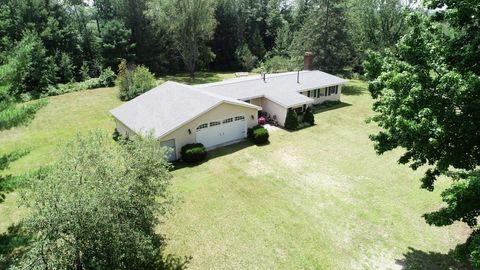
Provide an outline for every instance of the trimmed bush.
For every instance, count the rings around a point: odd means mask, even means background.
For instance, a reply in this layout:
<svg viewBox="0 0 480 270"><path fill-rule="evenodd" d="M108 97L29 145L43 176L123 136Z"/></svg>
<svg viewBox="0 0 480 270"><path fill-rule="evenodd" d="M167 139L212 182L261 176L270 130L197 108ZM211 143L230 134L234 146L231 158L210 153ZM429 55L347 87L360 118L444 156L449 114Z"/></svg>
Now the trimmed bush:
<svg viewBox="0 0 480 270"><path fill-rule="evenodd" d="M314 125L315 121L314 116L310 108L311 107L307 107L307 108L304 114L303 118L303 122L307 123L311 125Z"/></svg>
<svg viewBox="0 0 480 270"><path fill-rule="evenodd" d="M189 144L185 145L181 148L181 152L182 160L186 162L187 163L197 163L206 159L207 155L207 153L206 149L203 144L199 143L195 143L193 144Z"/></svg>
<svg viewBox="0 0 480 270"><path fill-rule="evenodd" d="M132 99L150 90L156 86L156 82L155 78L152 73L151 74L147 67L141 66L136 67L131 70L127 67L126 61L122 61L122 62L119 66L119 73L116 84L119 88L119 98L123 101L127 101Z"/></svg>
<svg viewBox="0 0 480 270"><path fill-rule="evenodd" d="M251 140L257 145L267 143L269 138L269 134L267 129L260 125L258 125L256 126L248 129L247 132L247 137Z"/></svg>
<svg viewBox="0 0 480 270"><path fill-rule="evenodd" d="M286 118L285 122L284 127L289 130L294 130L298 128L299 123L297 114L296 114L290 107L287 112Z"/></svg>
<svg viewBox="0 0 480 270"><path fill-rule="evenodd" d="M263 127L259 127L254 129L253 130L253 142L258 145L267 143L269 140L269 135L268 130Z"/></svg>

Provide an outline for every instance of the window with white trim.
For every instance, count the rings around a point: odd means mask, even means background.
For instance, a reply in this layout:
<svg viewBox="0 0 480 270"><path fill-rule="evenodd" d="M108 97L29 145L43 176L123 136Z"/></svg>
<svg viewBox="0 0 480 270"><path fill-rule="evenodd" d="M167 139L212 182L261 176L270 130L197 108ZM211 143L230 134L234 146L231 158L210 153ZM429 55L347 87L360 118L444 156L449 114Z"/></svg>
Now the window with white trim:
<svg viewBox="0 0 480 270"><path fill-rule="evenodd" d="M338 94L338 85L333 86L329 87L328 88L328 95L337 94Z"/></svg>
<svg viewBox="0 0 480 270"><path fill-rule="evenodd" d="M243 116L237 116L234 118L235 120L236 121L244 120L246 118Z"/></svg>
<svg viewBox="0 0 480 270"><path fill-rule="evenodd" d="M209 124L205 123L200 125L197 127L197 130L203 129L208 127L208 125Z"/></svg>
<svg viewBox="0 0 480 270"><path fill-rule="evenodd" d="M212 121L214 122L210 122L209 126L210 124L210 127L216 126L221 124L221 122L219 121Z"/></svg>
<svg viewBox="0 0 480 270"><path fill-rule="evenodd" d="M224 120L221 122L224 124L233 122L233 118L228 118Z"/></svg>

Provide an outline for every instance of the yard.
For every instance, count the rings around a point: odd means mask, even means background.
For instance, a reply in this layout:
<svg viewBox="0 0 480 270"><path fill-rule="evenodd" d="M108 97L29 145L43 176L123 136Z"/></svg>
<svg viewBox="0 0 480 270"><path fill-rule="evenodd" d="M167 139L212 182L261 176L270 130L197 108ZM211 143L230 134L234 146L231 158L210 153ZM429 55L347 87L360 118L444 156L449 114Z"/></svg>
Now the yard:
<svg viewBox="0 0 480 270"><path fill-rule="evenodd" d="M442 228L428 226L421 217L423 213L436 209L440 206L439 189L431 193L419 188L422 171L412 172L408 167L397 164L396 160L401 150L381 156L376 155L367 136L376 129L364 121L371 113L371 100L364 83L355 80L342 95L343 103L335 107L321 110L315 115L317 125L294 132L279 130L271 133L271 144L259 147L243 142L211 152L209 161L194 167L182 167L173 171L174 188L179 199L174 215L158 229L169 238L166 252L179 256L191 256L190 267L194 269L270 269L274 268L347 269L386 269L390 268L437 269L458 268L446 253L458 243L463 242L468 235L467 229L460 225ZM30 154L13 164L10 173L18 174L55 160L57 145L70 138L77 132L97 128L113 131L114 124L107 111L119 104L115 87L78 92L51 98L50 104L41 111L30 126L0 133L0 153L23 147L31 148ZM11 193L0 207L0 232L5 232L7 228L27 212L17 207L15 200L17 193ZM205 76L207 81L223 78L229 74ZM439 186L445 186L448 180L442 180Z"/></svg>

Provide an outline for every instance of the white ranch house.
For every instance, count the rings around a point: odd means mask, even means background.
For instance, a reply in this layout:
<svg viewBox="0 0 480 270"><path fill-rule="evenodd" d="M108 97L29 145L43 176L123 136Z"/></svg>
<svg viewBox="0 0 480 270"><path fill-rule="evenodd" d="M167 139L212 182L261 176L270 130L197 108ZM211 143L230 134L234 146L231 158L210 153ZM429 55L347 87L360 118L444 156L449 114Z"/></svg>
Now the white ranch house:
<svg viewBox="0 0 480 270"><path fill-rule="evenodd" d="M316 70L281 73L262 76L258 75L227 80L221 82L191 86L169 81L110 111L115 118L117 131L127 137L131 134L152 132L160 141L162 145L173 149L169 159L174 160L180 158L180 150L182 146L191 143L201 143L209 149L243 140L247 135L247 129L258 125L258 111L265 112L277 119L279 125L283 126L289 107L301 113L309 106L327 101L340 101L341 87L348 82L341 78Z"/></svg>

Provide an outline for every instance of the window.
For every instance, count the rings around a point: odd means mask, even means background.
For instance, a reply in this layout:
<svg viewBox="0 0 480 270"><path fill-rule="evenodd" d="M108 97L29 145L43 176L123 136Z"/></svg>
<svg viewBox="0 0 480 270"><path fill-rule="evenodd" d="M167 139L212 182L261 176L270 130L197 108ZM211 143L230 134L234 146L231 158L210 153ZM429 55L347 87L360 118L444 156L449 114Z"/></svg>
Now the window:
<svg viewBox="0 0 480 270"><path fill-rule="evenodd" d="M235 120L236 121L244 120L246 118L243 116L237 116L234 118Z"/></svg>
<svg viewBox="0 0 480 270"><path fill-rule="evenodd" d="M206 128L209 126L207 125L209 124L205 123L203 124L202 124L197 127L197 131L201 129Z"/></svg>
<svg viewBox="0 0 480 270"><path fill-rule="evenodd" d="M310 97L311 95L311 91L307 91L307 97Z"/></svg>
<svg viewBox="0 0 480 270"><path fill-rule="evenodd" d="M328 96L327 88L324 88L324 96Z"/></svg>
<svg viewBox="0 0 480 270"><path fill-rule="evenodd" d="M216 126L221 124L220 121L212 121L214 122L210 122L210 127Z"/></svg>
<svg viewBox="0 0 480 270"><path fill-rule="evenodd" d="M222 121L223 125L224 124L228 123L233 122L233 118L228 118Z"/></svg>
<svg viewBox="0 0 480 270"><path fill-rule="evenodd" d="M338 85L334 86L328 87L328 95L337 94L338 94Z"/></svg>

